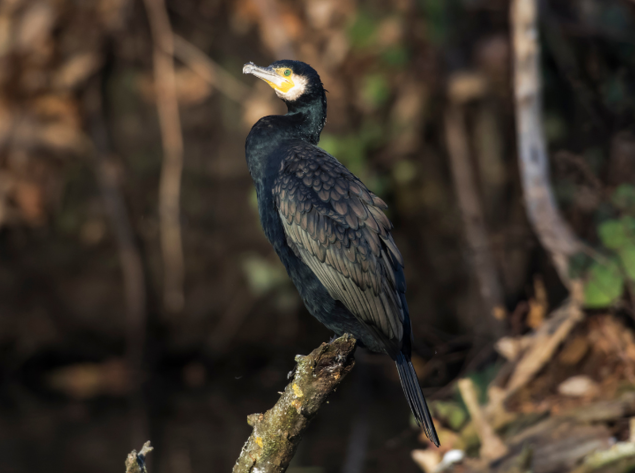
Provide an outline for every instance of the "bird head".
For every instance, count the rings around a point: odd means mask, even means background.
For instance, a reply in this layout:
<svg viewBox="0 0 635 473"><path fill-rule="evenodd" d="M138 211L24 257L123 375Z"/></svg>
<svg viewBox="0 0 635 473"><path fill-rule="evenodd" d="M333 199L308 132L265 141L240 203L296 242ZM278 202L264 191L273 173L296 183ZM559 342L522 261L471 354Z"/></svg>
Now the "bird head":
<svg viewBox="0 0 635 473"><path fill-rule="evenodd" d="M299 61L289 60L280 60L267 67L261 67L257 66L251 62L244 65L243 70L243 74L251 74L263 80L271 86L279 97L288 104L311 101L315 99L321 99L324 95L324 91L322 83L318 74L312 67L305 63Z"/></svg>

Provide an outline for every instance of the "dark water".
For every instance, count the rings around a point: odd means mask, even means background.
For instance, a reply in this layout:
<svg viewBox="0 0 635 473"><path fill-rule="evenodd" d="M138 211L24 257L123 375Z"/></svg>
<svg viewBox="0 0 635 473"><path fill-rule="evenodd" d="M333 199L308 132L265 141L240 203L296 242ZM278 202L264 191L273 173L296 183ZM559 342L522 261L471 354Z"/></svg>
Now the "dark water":
<svg viewBox="0 0 635 473"><path fill-rule="evenodd" d="M100 395L84 400L73 399L54 390L46 383L51 373L35 371L27 377L3 380L0 399L0 472L5 473L81 473L123 472L126 454L133 448L139 449L144 440L150 439L156 448L149 458L150 473L229 472L251 430L245 421L248 414L265 410L274 404L287 382L286 375L292 367L293 355L259 360L256 352L230 360L185 362L181 359L165 360L155 373L145 375L141 394L124 396ZM289 472L363 472L385 471L414 472L419 471L410 458L410 450L418 447L417 432L410 427L408 410L390 360L386 357L363 354L358 349L358 365L321 410L307 432Z"/></svg>

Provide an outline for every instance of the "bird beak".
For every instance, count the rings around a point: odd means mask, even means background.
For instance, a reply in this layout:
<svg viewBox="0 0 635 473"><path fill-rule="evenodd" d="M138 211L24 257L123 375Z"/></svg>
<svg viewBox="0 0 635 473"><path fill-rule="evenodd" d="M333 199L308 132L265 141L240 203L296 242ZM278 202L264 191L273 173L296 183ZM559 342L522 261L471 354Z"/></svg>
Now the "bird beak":
<svg viewBox="0 0 635 473"><path fill-rule="evenodd" d="M293 82L279 74L278 74L276 70L270 67L261 67L257 66L251 62L249 62L243 66L243 74L251 74L263 80L276 89L283 90L285 84L293 84Z"/></svg>

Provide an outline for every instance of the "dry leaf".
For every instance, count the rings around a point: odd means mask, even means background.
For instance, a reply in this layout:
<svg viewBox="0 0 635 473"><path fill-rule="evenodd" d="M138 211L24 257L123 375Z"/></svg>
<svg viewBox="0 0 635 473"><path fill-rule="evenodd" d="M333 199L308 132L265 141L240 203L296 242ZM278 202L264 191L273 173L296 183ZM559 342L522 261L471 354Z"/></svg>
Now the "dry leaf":
<svg viewBox="0 0 635 473"><path fill-rule="evenodd" d="M95 53L89 52L84 52L73 56L60 66L53 78L53 83L57 88L64 89L71 89L77 86L84 81L99 68L101 61Z"/></svg>
<svg viewBox="0 0 635 473"><path fill-rule="evenodd" d="M537 329L543 322L547 313L548 307L548 303L546 289L543 281L541 277L537 276L534 279L534 286L535 296L529 300L529 312L527 318L527 325L533 329Z"/></svg>
<svg viewBox="0 0 635 473"><path fill-rule="evenodd" d="M589 343L586 336L577 336L567 343L563 348L558 358L562 364L572 366L577 364L589 350Z"/></svg>
<svg viewBox="0 0 635 473"><path fill-rule="evenodd" d="M119 359L115 359L100 363L81 363L60 368L55 370L49 374L48 379L49 385L54 389L61 391L74 398L85 399L105 394L121 396L127 393L129 388L129 372L124 361Z"/></svg>
<svg viewBox="0 0 635 473"><path fill-rule="evenodd" d="M330 24L334 15L336 3L336 0L313 0L306 3L306 14L310 25L315 29L319 30L327 28Z"/></svg>
<svg viewBox="0 0 635 473"><path fill-rule="evenodd" d="M60 152L82 152L84 144L84 136L80 130L73 126L62 122L58 122L38 127L37 137L42 145Z"/></svg>
<svg viewBox="0 0 635 473"><path fill-rule="evenodd" d="M451 101L459 104L482 97L485 93L487 89L487 84L483 75L475 72L458 72L460 73L455 73L449 78L448 93Z"/></svg>
<svg viewBox="0 0 635 473"><path fill-rule="evenodd" d="M442 459L440 453L434 450L414 450L410 453L413 460L425 473L433 473L438 465L439 465Z"/></svg>
<svg viewBox="0 0 635 473"><path fill-rule="evenodd" d="M179 68L175 70L176 87L177 99L180 105L192 105L200 103L211 95L212 89L209 83L198 74L187 68Z"/></svg>
<svg viewBox="0 0 635 473"><path fill-rule="evenodd" d="M22 213L23 218L31 225L40 225L44 223L44 209L42 191L40 187L33 182L25 181L18 181L14 190L14 197Z"/></svg>
<svg viewBox="0 0 635 473"><path fill-rule="evenodd" d="M588 397L596 395L598 392L598 385L590 377L583 375L579 375L568 378L558 386L558 392L564 396L575 397Z"/></svg>
<svg viewBox="0 0 635 473"><path fill-rule="evenodd" d="M106 233L106 226L105 222L101 219L94 219L88 221L82 225L80 232L80 238L84 244L91 246L97 244L102 241Z"/></svg>
<svg viewBox="0 0 635 473"><path fill-rule="evenodd" d="M509 361L513 361L517 359L521 352L522 351L520 337L502 337L496 342L495 347L496 351L505 358Z"/></svg>
<svg viewBox="0 0 635 473"><path fill-rule="evenodd" d="M19 49L26 52L35 49L39 49L50 36L55 21L53 8L45 2L37 2L32 4L28 10L23 14L17 36L17 44Z"/></svg>

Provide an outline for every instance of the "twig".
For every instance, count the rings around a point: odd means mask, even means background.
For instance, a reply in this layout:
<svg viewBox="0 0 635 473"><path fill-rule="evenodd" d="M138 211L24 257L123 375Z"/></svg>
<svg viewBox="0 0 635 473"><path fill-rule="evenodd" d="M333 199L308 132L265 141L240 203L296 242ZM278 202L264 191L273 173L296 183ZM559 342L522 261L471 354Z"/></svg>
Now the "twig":
<svg viewBox="0 0 635 473"><path fill-rule="evenodd" d="M496 339L496 333L491 333L501 328L494 318L497 314L504 313L502 292L489 242L480 197L477 191L471 164L463 113L460 105L451 105L445 115L445 128L446 140L455 189L461 211L471 258L482 298L489 316L485 323L488 332Z"/></svg>
<svg viewBox="0 0 635 473"><path fill-rule="evenodd" d="M232 100L238 103L242 103L249 93L249 89L241 82L216 63L197 47L180 36L175 34L174 37L174 56L218 90Z"/></svg>
<svg viewBox="0 0 635 473"><path fill-rule="evenodd" d="M528 383L545 365L552 357L558 347L571 331L584 317L575 296L556 311L540 327L532 338L531 346L525 352L518 362L506 388L505 397L509 396Z"/></svg>
<svg viewBox="0 0 635 473"><path fill-rule="evenodd" d="M97 158L96 171L103 200L111 221L116 237L123 279L126 304L127 319L127 346L129 366L136 377L141 368L143 352L145 345L146 319L146 297L145 278L141 256L135 244L133 231L131 227L128 213L120 190L115 167L110 157L101 155Z"/></svg>
<svg viewBox="0 0 635 473"><path fill-rule="evenodd" d="M458 385L460 392L472 419L475 428L481 442L480 457L486 460L494 460L507 454L508 450L502 440L497 436L492 427L487 421L478 402L478 397L474 386L472 380L467 377L458 381Z"/></svg>
<svg viewBox="0 0 635 473"><path fill-rule="evenodd" d="M628 465L632 465L633 460L635 457L635 444L629 441L630 442L616 442L610 449L593 452L585 458L582 466L576 469L573 473L588 473L596 471L607 471L602 468L629 458Z"/></svg>
<svg viewBox="0 0 635 473"><path fill-rule="evenodd" d="M160 231L163 262L164 294L164 303L166 310L173 313L182 310L184 303L183 287L184 269L180 219L180 192L183 163L183 142L175 84L175 76L173 60L174 50L174 41L164 0L144 0L153 39L153 57L156 97L164 155L160 181L159 198Z"/></svg>
<svg viewBox="0 0 635 473"><path fill-rule="evenodd" d="M351 336L347 334L328 344L324 343L307 356L296 356L297 364L293 380L287 387L275 406L264 414L253 414L248 417L248 423L253 427L253 431L243 448L232 473L246 473L250 472L269 473L277 473L284 472L292 458L301 439L302 434L330 393L334 391L342 380L354 366L353 356L356 340Z"/></svg>
<svg viewBox="0 0 635 473"><path fill-rule="evenodd" d="M146 335L146 284L141 254L135 242L135 237L130 215L123 196L115 165L112 158L112 152L103 115L101 89L101 83L97 82L86 94L84 106L88 113L87 125L92 142L91 154L93 158L95 171L101 195L116 238L123 280L126 305L126 324L127 328L126 345L128 362L133 378L137 378L141 368Z"/></svg>
<svg viewBox="0 0 635 473"><path fill-rule="evenodd" d="M570 288L568 258L580 249L580 243L558 211L550 184L547 151L541 120L538 29L536 24L537 20L537 0L512 0L510 18L513 34L515 100L518 152L524 196L529 219L541 243L549 253L563 283Z"/></svg>
<svg viewBox="0 0 635 473"><path fill-rule="evenodd" d="M144 444L140 452L138 454L135 449L130 453L128 455L125 462L126 469L126 473L147 473L147 470L145 460L146 455L150 452L153 451L153 447L151 446L150 441L144 442Z"/></svg>

